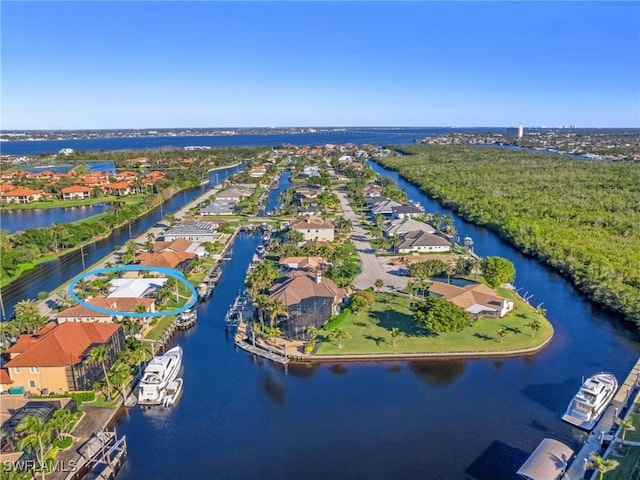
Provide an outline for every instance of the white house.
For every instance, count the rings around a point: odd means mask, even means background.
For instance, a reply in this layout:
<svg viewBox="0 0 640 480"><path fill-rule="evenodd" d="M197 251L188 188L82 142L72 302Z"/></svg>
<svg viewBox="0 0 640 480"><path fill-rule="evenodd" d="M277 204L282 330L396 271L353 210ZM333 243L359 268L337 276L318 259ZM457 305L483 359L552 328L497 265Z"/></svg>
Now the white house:
<svg viewBox="0 0 640 480"><path fill-rule="evenodd" d="M449 241L437 235L423 231L412 231L403 235L401 240L397 245L395 250L399 253L406 253L417 252L422 253L451 252L451 245Z"/></svg>
<svg viewBox="0 0 640 480"><path fill-rule="evenodd" d="M298 220L292 223L289 228L294 231L298 231L302 233L305 241L315 240L328 241L333 241L335 228L333 224L318 217L310 216Z"/></svg>

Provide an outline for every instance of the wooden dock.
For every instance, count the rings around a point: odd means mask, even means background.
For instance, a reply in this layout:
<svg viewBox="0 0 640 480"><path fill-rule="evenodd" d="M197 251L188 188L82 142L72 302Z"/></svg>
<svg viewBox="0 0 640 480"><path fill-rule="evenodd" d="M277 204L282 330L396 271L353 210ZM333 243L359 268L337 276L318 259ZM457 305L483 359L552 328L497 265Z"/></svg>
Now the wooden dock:
<svg viewBox="0 0 640 480"><path fill-rule="evenodd" d="M280 364L285 365L289 363L289 358L284 353L280 351L258 342L254 345L246 340L238 337L236 337L235 344L240 348L250 353Z"/></svg>

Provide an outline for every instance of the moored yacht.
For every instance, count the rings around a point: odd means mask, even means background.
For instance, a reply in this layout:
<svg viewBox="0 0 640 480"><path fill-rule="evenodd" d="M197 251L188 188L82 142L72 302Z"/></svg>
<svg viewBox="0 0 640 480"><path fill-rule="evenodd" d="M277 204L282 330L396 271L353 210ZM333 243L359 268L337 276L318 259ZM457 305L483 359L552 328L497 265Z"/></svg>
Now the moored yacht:
<svg viewBox="0 0 640 480"><path fill-rule="evenodd" d="M572 400L562 418L563 420L580 428L588 431L592 430L618 389L618 381L612 373L601 372L585 380L578 392Z"/></svg>
<svg viewBox="0 0 640 480"><path fill-rule="evenodd" d="M177 376L181 367L182 357L182 347L176 346L163 354L152 359L145 369L144 373L139 385L138 396L138 403L142 405L157 405L161 403L163 398L163 392L167 385L174 380Z"/></svg>

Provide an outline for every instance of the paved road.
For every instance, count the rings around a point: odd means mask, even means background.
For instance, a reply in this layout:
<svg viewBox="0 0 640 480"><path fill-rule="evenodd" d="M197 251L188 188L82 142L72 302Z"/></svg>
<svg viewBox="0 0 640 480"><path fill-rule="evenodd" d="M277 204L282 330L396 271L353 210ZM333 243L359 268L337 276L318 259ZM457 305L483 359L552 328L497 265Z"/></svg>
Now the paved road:
<svg viewBox="0 0 640 480"><path fill-rule="evenodd" d="M353 281L354 288L363 289L371 287L375 287L375 280L382 279L384 283L383 290L401 289L406 287L409 278L390 273L392 268L384 263L384 257L377 257L371 246L368 235L364 227L348 202L346 193L341 191L336 193L340 202L344 217L352 222L351 238L358 252L362 265L363 270Z"/></svg>

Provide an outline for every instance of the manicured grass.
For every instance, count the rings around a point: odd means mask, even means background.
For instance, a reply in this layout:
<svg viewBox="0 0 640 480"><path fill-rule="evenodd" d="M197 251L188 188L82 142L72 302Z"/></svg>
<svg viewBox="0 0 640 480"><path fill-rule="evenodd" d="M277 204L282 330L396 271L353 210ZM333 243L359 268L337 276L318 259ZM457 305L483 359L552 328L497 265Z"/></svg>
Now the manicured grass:
<svg viewBox="0 0 640 480"><path fill-rule="evenodd" d="M73 443L73 437L69 435L67 435L61 439L57 439L53 441L54 446L55 446L61 450L63 450L69 448Z"/></svg>
<svg viewBox="0 0 640 480"><path fill-rule="evenodd" d="M632 447L626 446L624 456L610 455L606 458L616 460L620 462L618 467L615 470L605 473L604 478L606 480L636 480L640 479L640 447Z"/></svg>
<svg viewBox="0 0 640 480"><path fill-rule="evenodd" d="M173 314L169 316L161 317L157 325L150 330L145 337L145 340L156 341L160 339L168 329L172 323L175 317Z"/></svg>
<svg viewBox="0 0 640 480"><path fill-rule="evenodd" d="M350 315L339 325L334 326L347 332L351 337L341 341L343 348L338 348L337 341L330 338L328 332L321 331L318 339L322 341L317 350L317 356L334 354L417 353L450 353L504 351L534 347L540 345L553 334L553 328L546 319L542 319L542 327L532 338L530 330L524 326L531 319L537 317L534 311L519 299L515 299L516 310L502 319L482 318L474 322L473 326L459 333L442 333L438 337L430 336L426 329L416 324L411 315L409 297L385 293L375 294L376 300L370 310ZM393 327L399 328L403 335L397 339L393 348L390 332ZM502 326L510 332L501 342L496 332ZM513 292L499 290L501 295L513 297Z"/></svg>
<svg viewBox="0 0 640 480"><path fill-rule="evenodd" d="M118 393L111 401L107 401L105 396L101 394L96 396L96 400L89 405L93 407L104 408L115 408L121 399Z"/></svg>

